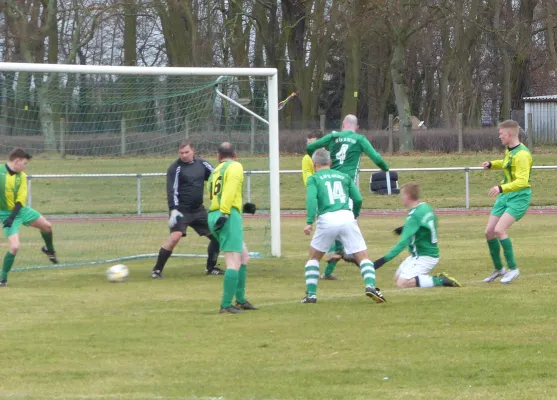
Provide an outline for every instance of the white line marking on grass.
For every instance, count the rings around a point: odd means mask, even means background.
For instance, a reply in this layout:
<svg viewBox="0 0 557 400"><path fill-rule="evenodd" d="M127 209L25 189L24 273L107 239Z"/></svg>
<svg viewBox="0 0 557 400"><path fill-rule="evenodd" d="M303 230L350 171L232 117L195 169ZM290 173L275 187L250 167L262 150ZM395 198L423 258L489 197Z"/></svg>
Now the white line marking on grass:
<svg viewBox="0 0 557 400"><path fill-rule="evenodd" d="M134 393L122 394L90 394L82 395L78 394L56 395L37 395L21 393L14 393L4 394L0 392L1 398L14 399L35 399L33 398L60 400L71 399L93 400L96 399L122 399L145 400L224 400L224 397L188 397L178 396L180 397L163 396L152 394L139 395Z"/></svg>

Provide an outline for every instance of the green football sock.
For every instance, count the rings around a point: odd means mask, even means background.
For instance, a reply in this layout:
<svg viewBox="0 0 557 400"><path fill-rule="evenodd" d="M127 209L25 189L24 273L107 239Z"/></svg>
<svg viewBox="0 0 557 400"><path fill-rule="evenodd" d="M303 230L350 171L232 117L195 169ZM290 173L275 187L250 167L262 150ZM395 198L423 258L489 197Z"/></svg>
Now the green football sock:
<svg viewBox="0 0 557 400"><path fill-rule="evenodd" d="M45 232L41 231L41 235L45 243L46 247L49 252L54 252L53 239L53 233L51 232Z"/></svg>
<svg viewBox="0 0 557 400"><path fill-rule="evenodd" d="M236 291L235 295L237 303L242 303L242 304L246 302L245 293L246 282L247 274L247 268L245 264L242 264L239 270L238 275L238 282Z"/></svg>
<svg viewBox="0 0 557 400"><path fill-rule="evenodd" d="M316 260L309 260L305 266L305 272L306 292L308 296L316 296L317 285L319 278L319 262Z"/></svg>
<svg viewBox="0 0 557 400"><path fill-rule="evenodd" d="M236 292L238 284L239 271L232 269L226 269L224 276L223 285L223 294L222 298L221 307L226 308L230 307L232 304L232 300Z"/></svg>
<svg viewBox="0 0 557 400"><path fill-rule="evenodd" d="M326 266L324 273L325 276L329 276L332 275L335 269L338 262L338 260L333 260L335 261L329 261Z"/></svg>
<svg viewBox="0 0 557 400"><path fill-rule="evenodd" d="M336 240L329 250L329 253L337 253L341 254L344 253L344 248L342 242ZM338 260L333 260L335 261L329 261L326 266L324 273L325 276L329 276L332 275L335 269L338 262Z"/></svg>
<svg viewBox="0 0 557 400"><path fill-rule="evenodd" d="M7 252L4 258L3 262L2 271L0 275L0 280L7 280L7 276L13 265L15 260L15 255L9 252Z"/></svg>
<svg viewBox="0 0 557 400"><path fill-rule="evenodd" d="M503 251L508 267L512 270L516 269L516 265L512 243L510 238L507 237L507 238L500 241Z"/></svg>
<svg viewBox="0 0 557 400"><path fill-rule="evenodd" d="M368 286L375 287L375 271L373 263L370 260L366 259L361 262L360 267L360 271L363 278L365 282L366 287Z"/></svg>
<svg viewBox="0 0 557 400"><path fill-rule="evenodd" d="M502 270L503 266L500 253L500 243L498 238L493 238L495 239L487 240L487 241L491 257L496 270Z"/></svg>
<svg viewBox="0 0 557 400"><path fill-rule="evenodd" d="M443 286L443 279L441 277L437 276L432 276L433 286Z"/></svg>

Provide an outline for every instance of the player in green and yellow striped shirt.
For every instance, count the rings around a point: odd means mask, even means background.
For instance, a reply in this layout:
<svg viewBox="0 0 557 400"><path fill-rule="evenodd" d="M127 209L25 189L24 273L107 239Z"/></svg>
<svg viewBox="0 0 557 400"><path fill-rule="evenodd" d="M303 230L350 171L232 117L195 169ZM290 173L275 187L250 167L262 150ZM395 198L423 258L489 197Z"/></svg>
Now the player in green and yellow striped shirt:
<svg viewBox="0 0 557 400"><path fill-rule="evenodd" d="M210 204L208 216L208 225L213 236L218 240L220 249L224 254L226 265L226 270L224 275L223 290L220 313L238 313L244 310L258 310L245 298L245 289L247 273L247 265L249 258L247 248L244 242L244 235L242 217L242 212L255 214L255 205L250 203L242 204L242 199L244 172L241 164L235 160L236 154L232 144L225 142L219 146L217 155L219 164L210 175L207 186L209 192ZM237 305L232 306L232 301L235 296Z"/></svg>
<svg viewBox="0 0 557 400"><path fill-rule="evenodd" d="M8 274L12 267L17 253L20 247L19 234L20 225L31 226L39 229L46 245L41 249L49 258L51 262L57 263L56 254L53 246L52 225L40 213L30 207L26 206L27 196L27 175L23 172L32 156L21 148L16 148L10 153L8 162L0 167L0 218L3 224L4 233L8 240L8 251L4 257L0 279L0 287L6 286Z"/></svg>
<svg viewBox="0 0 557 400"><path fill-rule="evenodd" d="M532 193L530 186L531 169L533 164L531 152L519 139L519 124L512 120L507 120L499 124L499 137L502 143L506 148L504 159L500 160L486 161L481 164L484 169L502 169L504 173L504 179L500 185L491 188L488 195L497 197L487 224L485 233L490 253L495 269L483 282L489 283L502 276L501 283L509 283L520 275L515 261L512 244L507 232L515 221L520 220L525 214L530 205ZM500 253L501 246L507 263L508 270L504 269Z"/></svg>

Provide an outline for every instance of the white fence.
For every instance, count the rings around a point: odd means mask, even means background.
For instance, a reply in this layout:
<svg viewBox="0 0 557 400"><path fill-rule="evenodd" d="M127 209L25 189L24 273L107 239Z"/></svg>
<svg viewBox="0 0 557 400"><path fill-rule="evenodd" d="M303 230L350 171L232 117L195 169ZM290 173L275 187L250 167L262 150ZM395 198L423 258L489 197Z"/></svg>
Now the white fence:
<svg viewBox="0 0 557 400"><path fill-rule="evenodd" d="M32 181L39 179L74 178L78 179L89 178L137 178L137 200L136 211L137 215L142 215L142 188L141 184L143 178L156 177L166 177L165 173L139 173L137 174L55 174L31 175L28 176L28 203L30 207L32 203ZM439 168L405 168L393 169L393 171L402 172L435 172L460 171L464 173L464 180L463 184L464 188L464 197L466 210L470 208L470 196L469 187L470 171L483 171L482 167L441 167ZM245 171L246 179L246 189L247 201L251 202L251 179L252 175L269 175L269 171ZM557 170L557 166L532 166L536 170ZM279 174L297 174L301 175L302 170L281 170ZM381 170L375 169L361 169L360 172L378 172ZM390 194L390 179L388 178L389 187L388 189ZM358 180L358 187L360 185Z"/></svg>

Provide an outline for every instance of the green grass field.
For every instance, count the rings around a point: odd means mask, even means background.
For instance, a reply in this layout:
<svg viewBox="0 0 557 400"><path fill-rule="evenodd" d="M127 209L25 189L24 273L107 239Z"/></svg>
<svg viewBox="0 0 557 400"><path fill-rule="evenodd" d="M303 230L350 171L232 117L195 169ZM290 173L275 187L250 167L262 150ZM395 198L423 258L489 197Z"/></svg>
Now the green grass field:
<svg viewBox="0 0 557 400"><path fill-rule="evenodd" d="M378 283L389 302L378 306L363 295L363 283L355 266L340 263L337 271L342 280L320 282L317 305L298 304L304 293L303 267L310 239L302 234L303 218L282 219L284 258L252 260L249 267L248 297L261 310L236 316L217 314L222 278L203 276L203 259L171 259L163 281L150 281L151 260L130 262L131 275L128 283L110 284L103 277L106 266L11 273L9 287L0 289L1 304L0 339L2 345L0 399L370 399L555 399L555 356L557 352L555 272L556 215L528 215L511 230L522 276L510 285L479 283L491 270L483 233L486 216L440 216L440 243L442 260L436 271L451 273L465 285L461 288L396 290L391 279L402 255L378 271ZM389 232L403 221L403 217L362 218L360 224L374 258L384 254L397 239ZM59 231L72 229L76 241L87 240L83 225L60 222ZM134 227L124 226L118 231L110 224L106 234L124 234ZM158 249L158 236L150 246Z"/></svg>
<svg viewBox="0 0 557 400"><path fill-rule="evenodd" d="M135 213L137 201L137 178L36 179L32 181L33 206L47 215L58 214L91 214ZM36 175L45 174L164 173L175 157L139 158L97 159L93 158L73 159L38 159L31 162L27 173ZM410 181L417 181L422 185L424 197L436 207L465 207L465 187L464 172L402 172L398 183L403 184ZM427 154L400 156L384 156L392 169L427 167L465 167L478 166L483 161L502 157L502 153L456 155L452 154ZM494 200L487 197L488 190L502 180L502 171L470 171L470 207L490 207ZM534 171L532 181L534 206L555 205L557 196L557 170ZM142 209L144 213L166 212L165 178L160 177L143 177L142 182ZM281 176L281 209L304 209L303 187L300 174ZM364 204L367 209L400 209L398 196L391 197L374 195L369 190L369 173L361 173L360 187L364 197ZM252 175L252 198L262 208L269 207L268 176ZM268 170L268 159L263 157L240 158L246 170ZM280 170L299 170L301 166L301 156L285 156L280 159ZM555 153L546 152L533 154L535 165L556 165ZM363 159L362 168L375 168L369 159ZM215 158L209 155L208 160L215 163ZM244 189L247 196L247 178Z"/></svg>

